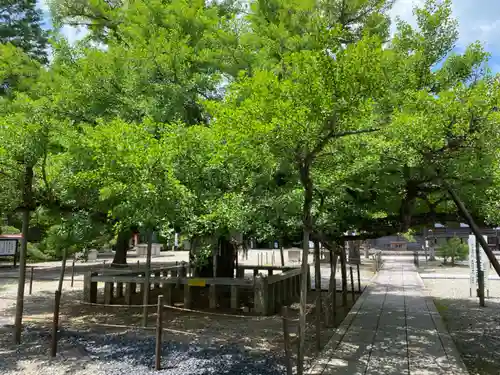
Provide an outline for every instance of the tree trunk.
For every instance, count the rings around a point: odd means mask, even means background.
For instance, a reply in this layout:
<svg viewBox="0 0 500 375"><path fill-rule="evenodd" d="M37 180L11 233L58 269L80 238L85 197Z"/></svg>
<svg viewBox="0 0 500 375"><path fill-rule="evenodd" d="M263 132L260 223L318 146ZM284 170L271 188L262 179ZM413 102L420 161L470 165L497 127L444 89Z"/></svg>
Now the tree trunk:
<svg viewBox="0 0 500 375"><path fill-rule="evenodd" d="M297 375L303 375L304 365L305 346L306 324L306 307L307 301L308 279L309 265L308 261L309 249L309 241L312 228L312 219L311 214L313 199L313 183L310 174L310 163L307 159L300 167L300 176L304 191L304 197L302 217L303 227L303 242L302 263L301 267L302 273L301 285L300 304L299 329L298 328L299 340L297 362Z"/></svg>
<svg viewBox="0 0 500 375"><path fill-rule="evenodd" d="M115 265L127 265L127 253L129 249L130 240L131 236L131 231L128 227L127 229L122 230L118 233L117 240L115 248L115 253L112 264Z"/></svg>
<svg viewBox="0 0 500 375"><path fill-rule="evenodd" d="M214 249L216 256L215 261L213 256L210 256L202 267L197 266L195 272L200 277L204 277L208 278L212 277L222 277L233 278L236 265L236 261L235 256L237 256L237 249L235 245L224 237L220 237L217 242L216 248ZM217 262L217 274L214 276L214 262Z"/></svg>
<svg viewBox="0 0 500 375"><path fill-rule="evenodd" d="M24 175L24 179L22 188L23 194L22 230L22 236L19 260L19 268L18 287L16 304L15 327L14 340L16 344L21 344L21 339L22 323L24 304L24 296L26 273L27 250L30 214L33 204L33 198L32 194L34 173L32 167L26 166Z"/></svg>
<svg viewBox="0 0 500 375"><path fill-rule="evenodd" d="M321 292L321 277L320 254L320 250L319 241L315 239L314 244L314 252L315 274L316 308L316 336L317 350L319 353L320 349L321 324L322 305Z"/></svg>
<svg viewBox="0 0 500 375"><path fill-rule="evenodd" d="M341 266L342 288L342 300L343 306L346 306L347 304L348 281L347 278L347 267L346 252L345 248L342 244L341 247L340 260Z"/></svg>
<svg viewBox="0 0 500 375"><path fill-rule="evenodd" d="M16 306L15 327L15 344L21 344L21 339L22 323L24 304L24 292L26 276L27 245L28 240L27 238L28 234L30 217L30 213L29 209L24 209L22 219L22 236L20 253L19 258L19 269L18 286Z"/></svg>
<svg viewBox="0 0 500 375"><path fill-rule="evenodd" d="M62 291L65 273L67 258L67 251L66 247L63 251L63 256L62 261L60 274L58 286L58 290L62 295Z"/></svg>
<svg viewBox="0 0 500 375"><path fill-rule="evenodd" d="M143 291L143 327L147 326L148 313L148 309L150 289L151 262L152 249L153 235L153 230L148 229L147 236L147 249L146 268Z"/></svg>

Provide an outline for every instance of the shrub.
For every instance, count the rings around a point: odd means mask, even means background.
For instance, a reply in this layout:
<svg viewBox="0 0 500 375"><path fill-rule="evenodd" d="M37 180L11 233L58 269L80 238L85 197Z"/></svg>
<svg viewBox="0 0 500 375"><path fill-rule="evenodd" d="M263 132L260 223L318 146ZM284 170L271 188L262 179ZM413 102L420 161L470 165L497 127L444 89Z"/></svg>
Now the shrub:
<svg viewBox="0 0 500 375"><path fill-rule="evenodd" d="M443 258L443 263L447 265L448 259L450 259L451 265L455 265L455 261L459 261L467 259L469 249L468 244L462 243L461 239L456 237L452 237L454 238L449 239L446 243L437 250L437 255Z"/></svg>

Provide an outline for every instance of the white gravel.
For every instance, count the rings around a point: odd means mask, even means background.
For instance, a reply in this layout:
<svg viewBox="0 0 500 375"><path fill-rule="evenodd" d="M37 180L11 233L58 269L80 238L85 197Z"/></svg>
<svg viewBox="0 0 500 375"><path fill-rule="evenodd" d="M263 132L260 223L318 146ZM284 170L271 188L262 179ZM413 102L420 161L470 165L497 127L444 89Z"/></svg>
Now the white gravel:
<svg viewBox="0 0 500 375"><path fill-rule="evenodd" d="M469 280L459 279L450 280L442 279L435 280L425 279L424 283L429 293L433 297L437 307L441 314L471 375L500 375L500 280L490 280L490 297L486 301L486 307L480 308L478 299L474 297L469 297ZM475 290L472 295L475 296Z"/></svg>

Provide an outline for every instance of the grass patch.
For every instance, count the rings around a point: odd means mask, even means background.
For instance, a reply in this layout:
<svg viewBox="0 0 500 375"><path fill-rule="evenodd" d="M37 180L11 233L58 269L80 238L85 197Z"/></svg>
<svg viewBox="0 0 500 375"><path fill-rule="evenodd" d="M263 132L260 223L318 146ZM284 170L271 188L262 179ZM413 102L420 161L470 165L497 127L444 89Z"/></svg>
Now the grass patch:
<svg viewBox="0 0 500 375"><path fill-rule="evenodd" d="M447 318L448 306L438 300L434 299L434 302L436 307L444 322L447 323Z"/></svg>

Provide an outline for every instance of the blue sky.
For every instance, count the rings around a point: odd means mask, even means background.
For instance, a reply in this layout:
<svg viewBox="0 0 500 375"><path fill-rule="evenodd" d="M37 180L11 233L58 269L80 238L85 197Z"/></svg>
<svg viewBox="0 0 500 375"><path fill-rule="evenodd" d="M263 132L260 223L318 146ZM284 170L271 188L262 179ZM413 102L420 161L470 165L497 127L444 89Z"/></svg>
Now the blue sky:
<svg viewBox="0 0 500 375"><path fill-rule="evenodd" d="M457 47L458 52L463 50L468 44L479 40L484 45L486 50L492 54L490 65L495 72L500 72L500 0L453 0L453 13L459 22L459 26L460 38ZM391 16L394 18L398 16L414 25L414 18L412 12L413 6L417 4L423 4L425 0L397 0L391 12ZM64 27L62 31L70 42L76 41L85 35L85 30L68 27ZM46 16L47 24L50 25L48 8L46 4L46 0L38 0L40 6L44 11Z"/></svg>

